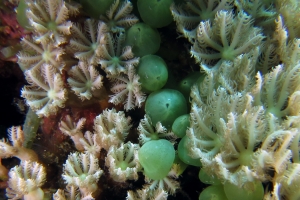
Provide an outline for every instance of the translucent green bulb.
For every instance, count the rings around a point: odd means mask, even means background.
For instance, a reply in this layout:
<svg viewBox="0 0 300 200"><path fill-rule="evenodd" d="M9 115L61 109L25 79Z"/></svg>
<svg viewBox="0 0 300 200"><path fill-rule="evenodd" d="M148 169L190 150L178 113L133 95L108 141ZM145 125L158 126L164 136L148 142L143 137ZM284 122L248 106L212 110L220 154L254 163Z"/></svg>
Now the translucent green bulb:
<svg viewBox="0 0 300 200"><path fill-rule="evenodd" d="M159 139L161 140L152 140L145 143L140 149L138 153L140 163L143 166L145 175L154 180L159 180L165 178L168 174L171 168L175 158L175 151L173 145L168 141L164 139Z"/></svg>
<svg viewBox="0 0 300 200"><path fill-rule="evenodd" d="M167 129L171 129L171 127L176 118L182 115L187 113L187 105L186 101L184 97L179 91L171 89L162 89L157 91L150 94L146 100L145 109L147 115L150 116L152 123L155 124L160 121L164 127L165 126Z"/></svg>
<svg viewBox="0 0 300 200"><path fill-rule="evenodd" d="M142 19L146 23L155 28L160 28L166 26L172 22L173 20L170 9L171 3L172 5L173 0L138 0L137 2L137 6Z"/></svg>
<svg viewBox="0 0 300 200"><path fill-rule="evenodd" d="M186 135L186 131L187 129L190 125L190 119L189 121L190 115L188 114L184 114L186 115L182 115L177 118L176 119L174 122L172 126L172 132L177 136L180 138L184 137Z"/></svg>
<svg viewBox="0 0 300 200"><path fill-rule="evenodd" d="M137 68L137 72L140 78L139 80L141 83L142 88L144 92L151 92L156 91L160 89L164 86L167 81L168 77L168 72L166 64L162 58L158 56L154 55L148 55L144 56L140 59L139 64Z"/></svg>
<svg viewBox="0 0 300 200"><path fill-rule="evenodd" d="M129 28L126 32L126 39L125 44L128 46L132 46L132 50L135 56L141 57L149 54L153 54L157 52L160 46L160 42L161 42L160 36L157 30L152 28L148 25L144 23L138 23Z"/></svg>

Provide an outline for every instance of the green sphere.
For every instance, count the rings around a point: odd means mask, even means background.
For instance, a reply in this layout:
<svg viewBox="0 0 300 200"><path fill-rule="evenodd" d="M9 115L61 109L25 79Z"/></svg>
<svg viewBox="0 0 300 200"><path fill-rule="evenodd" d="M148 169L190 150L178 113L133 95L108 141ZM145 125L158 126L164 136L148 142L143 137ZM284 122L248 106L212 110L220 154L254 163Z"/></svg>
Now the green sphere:
<svg viewBox="0 0 300 200"><path fill-rule="evenodd" d="M182 115L187 113L187 105L186 101L184 97L179 91L171 89L161 89L161 90L151 93L146 100L145 109L147 115L150 116L152 123L155 124L158 122L161 122L163 126L164 126L168 129L170 129L172 125L176 118Z"/></svg>
<svg viewBox="0 0 300 200"><path fill-rule="evenodd" d="M202 191L199 196L199 200L228 200L225 194L223 187L223 185L211 185L213 186L209 186ZM241 199L243 199L242 197Z"/></svg>
<svg viewBox="0 0 300 200"><path fill-rule="evenodd" d="M180 141L178 145L178 155L182 162L183 161L185 163L193 166L200 167L202 166L200 159L195 159L191 157L190 158L189 151L187 148L188 142L190 139L186 136L184 136Z"/></svg>
<svg viewBox="0 0 300 200"><path fill-rule="evenodd" d="M198 175L199 178L202 183L214 185L220 185L222 184L219 178L215 175L211 175L207 174L203 168L201 168ZM223 191L223 188L222 189Z"/></svg>
<svg viewBox="0 0 300 200"><path fill-rule="evenodd" d="M83 10L90 16L97 19L100 17L98 16L105 14L110 7L114 2L114 0L76 0L79 1L82 6Z"/></svg>
<svg viewBox="0 0 300 200"><path fill-rule="evenodd" d="M258 182L249 182L247 183L251 189L251 191L248 190L232 184L228 182L225 184L224 185L224 190L226 195L228 199L229 200L243 199L244 200L254 200L252 199L258 200L262 200L264 196L264 188L261 182L257 181Z"/></svg>
<svg viewBox="0 0 300 200"><path fill-rule="evenodd" d="M155 28L160 28L166 26L172 22L173 18L170 9L171 3L172 5L173 0L138 0L137 2L137 6L141 17L144 22Z"/></svg>
<svg viewBox="0 0 300 200"><path fill-rule="evenodd" d="M125 47L126 46L131 46L132 48L132 52L133 52L135 56L141 57L149 54L153 54L157 52L160 46L160 42L161 42L160 36L157 30L152 28L148 25L144 23L138 23L130 27L126 33Z"/></svg>
<svg viewBox="0 0 300 200"><path fill-rule="evenodd" d="M164 86L167 81L168 77L168 73L167 66L163 59L161 57L154 55L148 55L144 56L140 59L139 64L137 68L137 74L139 75L141 84L143 91L148 93L156 91L160 89Z"/></svg>
<svg viewBox="0 0 300 200"><path fill-rule="evenodd" d="M161 140L152 140L147 142L139 149L138 154L139 160L144 170L145 175L154 180L159 180L165 178L168 174L171 168L175 158L175 151L173 145L168 141L164 139L159 139Z"/></svg>
<svg viewBox="0 0 300 200"><path fill-rule="evenodd" d="M181 138L185 136L186 135L186 131L187 129L190 125L190 119L189 121L190 115L188 114L184 114L186 115L179 116L174 122L172 126L172 131L177 137Z"/></svg>
<svg viewBox="0 0 300 200"><path fill-rule="evenodd" d="M32 28L30 24L27 16L26 15L26 10L28 9L27 2L26 4L25 0L20 0L18 5L16 9L16 18L18 22L21 26L22 27L28 30L32 30Z"/></svg>
<svg viewBox="0 0 300 200"><path fill-rule="evenodd" d="M189 99L192 86L193 86L201 76L201 78L203 77L204 79L204 75L200 74L200 72L193 72L189 74L185 77L179 82L179 86L178 88L181 93L188 99ZM199 83L201 83L200 81Z"/></svg>

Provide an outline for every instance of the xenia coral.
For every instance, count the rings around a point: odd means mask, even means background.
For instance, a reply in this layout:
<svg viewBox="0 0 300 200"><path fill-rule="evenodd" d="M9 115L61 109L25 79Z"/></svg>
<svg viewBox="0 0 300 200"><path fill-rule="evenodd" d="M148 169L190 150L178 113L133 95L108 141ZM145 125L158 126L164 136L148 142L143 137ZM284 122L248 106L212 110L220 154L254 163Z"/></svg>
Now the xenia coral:
<svg viewBox="0 0 300 200"><path fill-rule="evenodd" d="M107 25L103 22L92 19L86 19L82 28L82 26L78 24L74 24L72 27L71 32L73 36L70 41L68 51L73 54L75 55L73 56L81 61L89 62L87 63L90 65L95 65L99 62L101 45L106 44L105 34L107 31Z"/></svg>
<svg viewBox="0 0 300 200"><path fill-rule="evenodd" d="M18 53L18 62L21 68L25 70L30 69L40 69L44 64L48 64L53 66L56 68L61 70L65 65L64 61L62 60L62 56L64 52L61 47L57 47L51 42L47 42L43 41L39 43L36 42L30 39L24 38L23 38L21 43L23 46L23 50Z"/></svg>
<svg viewBox="0 0 300 200"><path fill-rule="evenodd" d="M67 42L66 36L70 34L70 30L72 25L71 21L68 21L68 8L66 7L66 3L62 0L48 0L42 2L41 0L27 0L27 4L28 8L27 13L28 18L35 31L37 34L35 40L39 42L49 42L49 38L54 41L55 46L58 46L62 44Z"/></svg>
<svg viewBox="0 0 300 200"><path fill-rule="evenodd" d="M68 158L64 166L64 172L62 176L68 186L69 185L75 186L79 188L82 197L84 197L90 195L95 192L98 188L97 183L103 172L100 168L98 162L98 160L94 155L86 153L73 153L68 156Z"/></svg>
<svg viewBox="0 0 300 200"><path fill-rule="evenodd" d="M253 48L260 45L264 37L262 34L260 29L252 26L253 22L250 15L243 12L239 12L236 17L232 11L221 11L217 12L212 25L210 20L201 22L198 26L197 31L197 37L194 44L191 49L191 55L195 57L196 61L203 65L207 65L213 68L218 68L222 61L228 60L231 61L239 55L249 52Z"/></svg>
<svg viewBox="0 0 300 200"><path fill-rule="evenodd" d="M281 25L279 17L275 36L282 45L280 48L285 49L291 58L280 65L276 66L266 74L262 75L258 71L255 76L254 70L250 70L245 74L238 71L238 76L243 77L247 76L248 84L243 84L243 79L235 79L235 87L229 87L232 83L229 73L218 73L226 68L226 64L220 64L219 72L207 70L208 74L206 78L202 84L193 86L191 95L192 99L191 124L186 134L189 138L190 154L193 158L200 158L204 168L210 173L216 175L222 180L228 181L235 185L251 190L251 184L257 181L263 182L272 181L275 176L277 181L282 178L284 171L288 169L291 161L298 162L299 158L299 151L298 147L294 146L294 138L299 138L299 128L297 124L300 112L298 104L299 94L299 61L294 59L293 55L299 55L300 50L299 46L291 49L286 48L291 44L287 42L284 34L285 30ZM237 69L242 65L235 65L239 62L239 56L233 62L234 64L230 66ZM251 57L253 59L251 66L257 62L257 57ZM270 175L267 171L271 169L274 170L275 175ZM214 80L221 85L214 85Z"/></svg>
<svg viewBox="0 0 300 200"><path fill-rule="evenodd" d="M87 63L83 62L79 62L78 65L72 67L72 68L69 72L70 76L71 77L67 79L68 83L71 87L71 88L75 93L75 94L79 96L81 100L90 99L91 99L93 95L97 90L101 88L102 84L102 77L98 72L93 65L88 65Z"/></svg>
<svg viewBox="0 0 300 200"><path fill-rule="evenodd" d="M99 145L106 150L107 150L112 146L119 146L125 139L129 133L131 126L130 121L131 123L131 119L126 117L124 112L120 111L118 112L114 109L108 110L108 109L103 111L103 113L96 117L94 121L94 129L96 133L99 137Z"/></svg>
<svg viewBox="0 0 300 200"><path fill-rule="evenodd" d="M275 22L274 24L276 17L277 13L274 6L274 2L272 1L264 1L256 0L252 1L246 0L239 0L234 2L238 9L239 11L243 10L254 18L254 24L257 26L264 27L264 32L268 32L274 28Z"/></svg>
<svg viewBox="0 0 300 200"><path fill-rule="evenodd" d="M12 157L16 157L23 161L29 160L33 161L37 161L38 157L36 153L32 150L24 146L25 138L24 132L22 130L21 126L14 126L9 129L8 128L9 137L10 142L11 140L11 145L6 139L2 139L2 141L0 141L0 157L3 158Z"/></svg>
<svg viewBox="0 0 300 200"><path fill-rule="evenodd" d="M298 163L294 163L289 165L282 175L282 176L276 178L275 181L274 188L274 192L271 194L266 195L266 199L280 199L281 196L287 197L290 199L299 199L300 195L298 191L300 174L300 164Z"/></svg>
<svg viewBox="0 0 300 200"><path fill-rule="evenodd" d="M57 73L55 68L50 65L46 64L41 67L41 69L29 70L25 72L26 79L30 84L30 86L25 86L22 90L22 97L26 98L26 103L40 116L48 116L57 112L58 108L64 107L64 104L67 98L67 91L64 87L64 84L61 75Z"/></svg>
<svg viewBox="0 0 300 200"><path fill-rule="evenodd" d="M198 25L200 21L208 20L212 20L217 12L223 10L231 10L233 7L232 2L234 1L230 0L190 0L192 1L187 1L182 4L184 5L175 5L175 3L172 4L171 8L170 8L175 21L177 24L177 30L181 33L191 41L193 41L196 37L196 30Z"/></svg>
<svg viewBox="0 0 300 200"><path fill-rule="evenodd" d="M100 19L103 21L107 24L110 31L114 33L118 32L122 32L127 28L133 25L138 22L138 18L135 16L130 14L133 8L132 4L129 0L121 1L122 2L120 5L120 0L115 0L115 2L114 2L106 13L106 16L101 14Z"/></svg>
<svg viewBox="0 0 300 200"><path fill-rule="evenodd" d="M79 141L83 147L84 148L84 152L91 154L92 154L96 157L99 157L100 155L101 147L99 143L99 135L97 134L93 134L92 132L88 131L86 131L84 135L84 138L80 138Z"/></svg>
<svg viewBox="0 0 300 200"><path fill-rule="evenodd" d="M156 190L154 194L150 192L149 193L149 189L143 189L141 190L137 190L136 192L132 191L128 191L127 195L126 200L146 200L150 199L161 200L167 200L168 194L167 192L161 189Z"/></svg>
<svg viewBox="0 0 300 200"><path fill-rule="evenodd" d="M79 190L78 187L72 186L73 185L68 185L67 187L66 185L66 190L58 189L56 193L53 194L53 199L56 200L74 200L78 199L87 200L94 200L94 197L93 199L92 195L83 196L81 195Z"/></svg>
<svg viewBox="0 0 300 200"><path fill-rule="evenodd" d="M148 193L149 192L152 197L156 195L157 192L160 193L159 191L164 191L171 194L175 194L175 191L180 187L179 184L176 179L178 178L178 177L174 169L177 168L173 166L167 176L162 179L158 180L151 180L150 178L146 177L145 181L146 179L147 184L144 189L146 189Z"/></svg>
<svg viewBox="0 0 300 200"><path fill-rule="evenodd" d="M101 148L99 141L99 136L98 134L94 134L87 130L83 136L82 128L83 129L87 119L83 118L79 119L76 123L74 122L70 116L71 115L67 115L64 120L60 121L59 127L60 131L66 135L70 136L74 144L77 151L88 153L93 155L97 157L99 157L100 152Z"/></svg>
<svg viewBox="0 0 300 200"><path fill-rule="evenodd" d="M69 136L70 136L74 143L77 150L81 151L84 149L81 143L80 144L80 139L84 138L83 137L83 134L81 130L82 130L86 120L87 119L83 118L80 119L75 123L69 115L67 115L65 119L66 120L62 120L59 125L59 130L60 128L61 132Z"/></svg>
<svg viewBox="0 0 300 200"><path fill-rule="evenodd" d="M44 197L44 193L42 189L41 188L46 181L46 169L40 164L36 162L26 161L22 161L20 165L21 166L16 166L10 170L9 175L8 185L7 192L7 197L10 199L23 199L27 200L34 199L43 199Z"/></svg>
<svg viewBox="0 0 300 200"><path fill-rule="evenodd" d="M143 144L151 140L156 140L165 138L166 139L171 139L175 140L176 138L176 137L173 132L168 132L166 128L159 122L156 123L155 128L154 127L149 116L147 115L146 114L142 120L141 120L137 129L139 133L139 140L141 144Z"/></svg>
<svg viewBox="0 0 300 200"><path fill-rule="evenodd" d="M127 111L132 109L135 107L141 107L142 103L144 102L146 98L144 94L141 90L141 84L139 81L139 76L135 73L134 66L130 65L128 68L128 73L127 71L126 76L122 75L119 75L112 78L113 82L113 86L112 86L111 90L114 94L110 96L109 102L110 102L117 105L118 104L124 102L124 109Z"/></svg>
<svg viewBox="0 0 300 200"><path fill-rule="evenodd" d="M111 146L109 150L108 151L107 156L105 161L106 165L109 169L110 174L113 179L118 182L124 182L127 180L137 180L138 178L138 173L141 169L141 167L138 160L138 155L137 155L139 147L139 146L140 145L129 142L124 144L122 143L118 149L116 146Z"/></svg>
<svg viewBox="0 0 300 200"><path fill-rule="evenodd" d="M134 57L131 46L124 46L125 38L125 34L121 32L114 38L112 34L107 34L106 36L108 41L106 45L101 45L101 51L99 64L100 62L102 69L106 72L108 76L115 77L123 73L127 73L130 65L135 66L139 63L139 58Z"/></svg>

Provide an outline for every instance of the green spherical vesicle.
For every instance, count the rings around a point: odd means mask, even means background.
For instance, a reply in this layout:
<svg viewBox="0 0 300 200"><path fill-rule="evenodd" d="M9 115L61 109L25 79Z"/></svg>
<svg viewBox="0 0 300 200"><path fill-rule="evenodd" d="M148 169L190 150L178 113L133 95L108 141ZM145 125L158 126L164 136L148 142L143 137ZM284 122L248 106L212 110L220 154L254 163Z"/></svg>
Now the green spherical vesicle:
<svg viewBox="0 0 300 200"><path fill-rule="evenodd" d="M199 178L202 183L214 185L220 185L222 184L220 180L216 175L210 175L205 172L206 171L202 169L204 168L201 168L198 175ZM223 188L222 189L223 191Z"/></svg>
<svg viewBox="0 0 300 200"><path fill-rule="evenodd" d="M186 101L184 97L179 91L171 89L161 89L161 90L151 93L148 97L146 101L145 108L146 114L150 117L153 124L156 124L157 122L161 122L163 126L164 126L168 129L170 129L175 119L181 115L186 114L187 112L187 105Z"/></svg>
<svg viewBox="0 0 300 200"><path fill-rule="evenodd" d="M84 11L90 16L98 19L100 15L102 15L106 13L115 0L76 0L79 1L82 6Z"/></svg>
<svg viewBox="0 0 300 200"><path fill-rule="evenodd" d="M223 185L213 185L206 188L201 192L199 196L199 200L228 200L224 192Z"/></svg>
<svg viewBox="0 0 300 200"><path fill-rule="evenodd" d="M26 15L26 10L28 9L27 2L26 4L25 0L20 0L17 8L16 9L16 17L19 24L24 28L28 30L31 30L32 28Z"/></svg>
<svg viewBox="0 0 300 200"><path fill-rule="evenodd" d="M175 151L173 145L168 141L164 139L159 139L161 140L152 140L147 142L139 149L138 154L139 160L144 170L145 175L154 180L159 180L165 178L169 172L171 168L175 158Z"/></svg>
<svg viewBox="0 0 300 200"><path fill-rule="evenodd" d="M147 55L145 56L144 56L140 59L139 64L137 68L137 74L139 75L141 84L143 91L147 92L151 92L156 91L160 89L164 86L167 81L168 77L168 72L166 64L162 58L158 56L154 55Z"/></svg>
<svg viewBox="0 0 300 200"><path fill-rule="evenodd" d="M189 150L187 148L189 138L186 136L184 136L181 140L178 145L178 155L181 160L185 163L194 166L199 167L203 166L202 165L200 161L200 157L199 159L195 159L189 156Z"/></svg>
<svg viewBox="0 0 300 200"><path fill-rule="evenodd" d="M193 72L189 74L180 81L179 84L178 88L181 93L187 98L185 99L189 99L190 95L191 87L195 84L201 84L205 76L205 74L201 74L200 72Z"/></svg>
<svg viewBox="0 0 300 200"><path fill-rule="evenodd" d="M179 116L174 122L172 126L172 132L177 136L180 138L184 137L186 135L186 131L189 126L190 126L190 121L189 119L190 115L188 114L184 114L186 115Z"/></svg>
<svg viewBox="0 0 300 200"><path fill-rule="evenodd" d="M263 186L261 182L250 182L245 184L248 184L248 188L252 188L251 190L247 190L238 186L232 184L228 182L227 181L224 185L224 190L226 195L228 199L229 200L243 199L244 200L262 200L264 196L264 190Z"/></svg>
<svg viewBox="0 0 300 200"><path fill-rule="evenodd" d="M138 23L130 27L126 33L126 38L125 42L126 46L131 46L133 52L135 56L141 57L149 54L153 54L157 52L160 46L160 42L161 42L160 36L157 30L152 28L148 25L144 23Z"/></svg>
<svg viewBox="0 0 300 200"><path fill-rule="evenodd" d="M173 20L170 9L171 3L172 5L173 0L138 0L137 2L137 6L141 17L143 21L151 26L151 27L158 28L166 26L172 22Z"/></svg>

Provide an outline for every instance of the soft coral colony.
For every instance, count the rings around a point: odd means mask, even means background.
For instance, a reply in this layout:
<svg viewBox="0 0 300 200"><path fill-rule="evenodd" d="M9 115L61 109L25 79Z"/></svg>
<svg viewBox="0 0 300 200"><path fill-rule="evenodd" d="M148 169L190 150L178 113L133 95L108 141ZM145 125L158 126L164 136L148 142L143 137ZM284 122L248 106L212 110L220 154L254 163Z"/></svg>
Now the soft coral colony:
<svg viewBox="0 0 300 200"><path fill-rule="evenodd" d="M182 187L188 170L196 168L199 172L199 179L210 186L198 189L199 199L282 199L295 200L300 198L300 157L299 153L300 127L300 69L299 24L300 6L298 1L288 0L187 0L181 1L163 0L159 1L145 0L130 1L126 0L71 1L55 0L21 0L16 3L19 16L24 12L30 27L28 33L20 40L21 48L17 55L19 64L28 83L20 92L29 108L24 127L14 126L9 129L9 141L3 138L0 144L0 158L16 157L20 159L20 164L8 170L1 166L1 178L7 182L6 196L10 199L107 199L105 190L122 191L116 199L165 199L169 196L191 196ZM56 155L65 161L56 163L59 175L55 184L46 184L52 181L47 175L47 161L29 144L38 142L37 131L39 135L49 133L50 125L54 126L60 134L59 138L69 137L71 142L65 139L55 140L73 145L66 151L68 156ZM180 34L179 39L183 44L176 43L181 52L189 49L196 68L184 65L178 68L171 56L176 49L163 50L172 39L167 38L171 30ZM190 72L186 77L171 77L177 72ZM182 80L178 84L172 79Z"/></svg>

